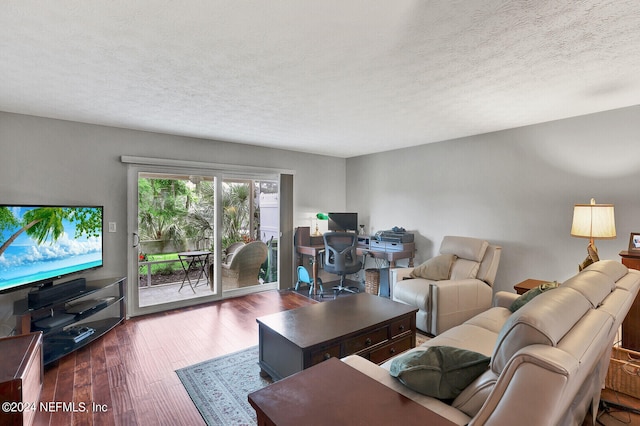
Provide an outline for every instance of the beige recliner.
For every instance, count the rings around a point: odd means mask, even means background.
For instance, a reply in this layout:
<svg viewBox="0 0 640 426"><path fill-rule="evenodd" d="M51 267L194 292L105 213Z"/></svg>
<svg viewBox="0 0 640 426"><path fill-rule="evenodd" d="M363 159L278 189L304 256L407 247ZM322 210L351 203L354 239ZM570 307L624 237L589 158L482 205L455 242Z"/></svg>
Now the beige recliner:
<svg viewBox="0 0 640 426"><path fill-rule="evenodd" d="M437 335L448 329L460 324L491 307L493 298L492 286L496 276L501 254L501 248L482 239L454 236L445 236L440 247L440 255L415 268L396 268L392 269L393 300L417 307L416 322L417 328L431 335Z"/></svg>

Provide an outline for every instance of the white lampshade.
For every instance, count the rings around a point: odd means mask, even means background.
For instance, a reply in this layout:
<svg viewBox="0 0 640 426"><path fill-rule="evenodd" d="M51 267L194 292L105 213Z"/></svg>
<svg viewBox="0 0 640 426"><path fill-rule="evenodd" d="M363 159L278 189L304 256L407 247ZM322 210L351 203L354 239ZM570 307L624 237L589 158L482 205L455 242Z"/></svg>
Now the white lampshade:
<svg viewBox="0 0 640 426"><path fill-rule="evenodd" d="M591 204L575 204L571 232L571 236L592 239L612 239L616 237L615 221L614 214L614 204L595 204L595 200L591 198Z"/></svg>

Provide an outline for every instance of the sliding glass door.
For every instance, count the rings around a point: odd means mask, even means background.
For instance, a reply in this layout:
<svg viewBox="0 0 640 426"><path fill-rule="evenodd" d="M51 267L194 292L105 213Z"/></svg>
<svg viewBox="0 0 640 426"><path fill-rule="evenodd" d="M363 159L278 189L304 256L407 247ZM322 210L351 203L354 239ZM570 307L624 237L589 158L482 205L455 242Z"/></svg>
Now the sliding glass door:
<svg viewBox="0 0 640 426"><path fill-rule="evenodd" d="M278 245L279 225L278 180L268 175L240 176L222 171L144 166L131 166L129 172L129 224L131 239L129 262L129 312L132 316L171 309L274 288L278 286Z"/></svg>
<svg viewBox="0 0 640 426"><path fill-rule="evenodd" d="M254 179L225 177L222 184L222 260L221 267L223 292L246 292L246 288L262 289L266 284L275 283L278 279L278 264L277 260L279 227L278 181L272 179L255 177Z"/></svg>

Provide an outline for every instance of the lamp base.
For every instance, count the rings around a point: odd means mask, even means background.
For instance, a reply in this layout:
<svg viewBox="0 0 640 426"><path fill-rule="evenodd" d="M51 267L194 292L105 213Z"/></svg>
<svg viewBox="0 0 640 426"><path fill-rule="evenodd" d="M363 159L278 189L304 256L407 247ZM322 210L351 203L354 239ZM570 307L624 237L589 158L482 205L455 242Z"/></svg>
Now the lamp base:
<svg viewBox="0 0 640 426"><path fill-rule="evenodd" d="M588 255L582 263L578 265L579 271L581 271L593 263L599 261L599 257L596 246L593 242L590 242L587 248Z"/></svg>

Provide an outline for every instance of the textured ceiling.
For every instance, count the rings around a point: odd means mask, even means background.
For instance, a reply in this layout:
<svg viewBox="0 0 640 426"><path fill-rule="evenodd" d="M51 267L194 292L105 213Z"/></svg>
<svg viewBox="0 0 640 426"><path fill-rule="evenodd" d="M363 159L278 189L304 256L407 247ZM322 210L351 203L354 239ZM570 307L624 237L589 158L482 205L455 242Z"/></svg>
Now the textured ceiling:
<svg viewBox="0 0 640 426"><path fill-rule="evenodd" d="M167 0L1 0L0 5L0 110L4 111L136 129L281 148L346 157L411 146L640 104L640 0L542 0L512 1L490 0L378 0L177 1Z"/></svg>

